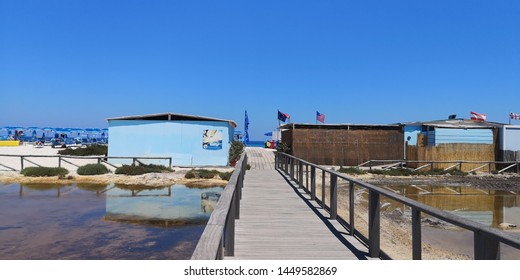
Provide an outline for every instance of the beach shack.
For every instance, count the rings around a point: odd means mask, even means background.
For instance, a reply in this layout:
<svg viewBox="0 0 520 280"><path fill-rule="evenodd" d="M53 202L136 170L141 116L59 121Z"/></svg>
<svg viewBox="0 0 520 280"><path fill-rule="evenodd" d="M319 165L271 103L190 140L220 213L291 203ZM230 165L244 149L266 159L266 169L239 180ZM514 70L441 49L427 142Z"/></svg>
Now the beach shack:
<svg viewBox="0 0 520 280"><path fill-rule="evenodd" d="M520 161L520 125L503 125L500 130L500 137L499 154L498 159L501 161Z"/></svg>
<svg viewBox="0 0 520 280"><path fill-rule="evenodd" d="M496 152L498 147L498 132L502 124L487 122L479 122L463 119L449 119L447 120L442 120L426 122L403 123L405 140L405 159L409 160L424 161L495 161L497 156ZM465 164L463 169L467 171L480 166L477 164ZM447 168L454 163L445 163L443 164L435 164L433 168ZM415 167L412 163L409 167Z"/></svg>
<svg viewBox="0 0 520 280"><path fill-rule="evenodd" d="M402 160L404 151L403 141L404 137L402 126L398 125L374 125L352 124L287 124L281 127L281 141L288 145L291 154L295 156L316 164L327 165L332 165L355 166L370 160Z"/></svg>
<svg viewBox="0 0 520 280"><path fill-rule="evenodd" d="M229 149L233 138L234 128L238 125L233 121L201 116L169 113L154 114L108 118L109 139L108 156L153 157L172 157L172 165L177 166L224 166L228 165ZM164 164L163 160L142 160L147 163ZM123 163L128 161L111 159L112 163Z"/></svg>

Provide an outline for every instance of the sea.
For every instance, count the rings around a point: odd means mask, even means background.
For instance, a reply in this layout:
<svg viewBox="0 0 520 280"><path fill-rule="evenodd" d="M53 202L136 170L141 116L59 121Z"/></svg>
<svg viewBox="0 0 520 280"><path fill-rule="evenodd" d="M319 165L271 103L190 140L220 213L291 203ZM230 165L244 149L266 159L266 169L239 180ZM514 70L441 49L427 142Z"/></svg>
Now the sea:
<svg viewBox="0 0 520 280"><path fill-rule="evenodd" d="M250 141L245 145L248 147L265 147L265 141Z"/></svg>

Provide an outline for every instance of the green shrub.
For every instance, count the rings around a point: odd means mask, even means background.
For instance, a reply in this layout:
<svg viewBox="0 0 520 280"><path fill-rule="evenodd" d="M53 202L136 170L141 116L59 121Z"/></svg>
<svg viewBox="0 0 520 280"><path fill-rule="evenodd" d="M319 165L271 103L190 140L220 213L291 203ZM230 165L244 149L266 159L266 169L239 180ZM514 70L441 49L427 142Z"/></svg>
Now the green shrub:
<svg viewBox="0 0 520 280"><path fill-rule="evenodd" d="M58 154L63 155L84 156L99 155L106 155L108 152L108 146L104 145L92 145L84 148L75 148L77 149L67 148L63 150L59 151L58 150Z"/></svg>
<svg viewBox="0 0 520 280"><path fill-rule="evenodd" d="M467 173L458 169L453 169L446 171L442 169L435 169L431 170L422 172L416 172L417 175L444 175L448 174L458 176L463 176L467 175Z"/></svg>
<svg viewBox="0 0 520 280"><path fill-rule="evenodd" d="M393 168L395 169L377 170L373 170L369 171L369 173L376 174L391 176L409 176L414 175L414 174L413 170L404 168Z"/></svg>
<svg viewBox="0 0 520 280"><path fill-rule="evenodd" d="M229 152L229 162L231 166L234 166L235 164L240 158L243 152L244 148L243 142L235 141L231 143L231 146Z"/></svg>
<svg viewBox="0 0 520 280"><path fill-rule="evenodd" d="M213 179L218 176L219 177L224 180L228 181L232 174L232 172L220 172L216 170L198 169L192 169L185 174L185 178L188 179Z"/></svg>
<svg viewBox="0 0 520 280"><path fill-rule="evenodd" d="M376 174L391 176L401 176L424 175L429 176L448 175L446 174L457 176L465 176L469 173L467 173L458 169L453 169L446 171L442 169L436 169L425 171L413 171L412 169L402 168L392 168L394 169L379 170L375 170L369 171L369 173Z"/></svg>
<svg viewBox="0 0 520 280"><path fill-rule="evenodd" d="M350 167L346 168L340 167L342 168L338 169L338 172L349 174L357 175L366 174L367 172L359 168L355 167Z"/></svg>
<svg viewBox="0 0 520 280"><path fill-rule="evenodd" d="M110 172L108 168L105 165L101 164L88 164L83 166L82 166L77 169L77 174L80 175L96 175L105 174Z"/></svg>
<svg viewBox="0 0 520 280"><path fill-rule="evenodd" d="M277 145L276 150L279 152L286 153L290 153L290 148L287 144L283 142L279 142Z"/></svg>
<svg viewBox="0 0 520 280"><path fill-rule="evenodd" d="M150 164L148 165L124 165L120 167L115 170L115 174L134 175L140 175L148 173L156 173L173 172L175 171L170 168L165 166Z"/></svg>
<svg viewBox="0 0 520 280"><path fill-rule="evenodd" d="M68 174L68 170L64 168L58 167L52 168L54 167L27 167L27 168L22 169L21 174L28 177L48 177L55 176L64 177Z"/></svg>
<svg viewBox="0 0 520 280"><path fill-rule="evenodd" d="M233 172L219 172L219 176L222 180L229 181L231 176Z"/></svg>

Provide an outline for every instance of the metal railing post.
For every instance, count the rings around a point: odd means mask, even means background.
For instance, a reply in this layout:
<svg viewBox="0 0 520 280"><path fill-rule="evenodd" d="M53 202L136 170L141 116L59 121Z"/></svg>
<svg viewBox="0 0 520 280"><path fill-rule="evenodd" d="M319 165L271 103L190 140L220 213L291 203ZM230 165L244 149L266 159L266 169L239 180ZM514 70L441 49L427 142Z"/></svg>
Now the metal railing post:
<svg viewBox="0 0 520 280"><path fill-rule="evenodd" d="M321 194L322 208L325 209L325 188L326 190L325 183L326 182L325 177L326 173L325 170L322 170L322 189Z"/></svg>
<svg viewBox="0 0 520 280"><path fill-rule="evenodd" d="M306 183L305 188L308 192L309 190L309 165L307 164L306 163L305 172Z"/></svg>
<svg viewBox="0 0 520 280"><path fill-rule="evenodd" d="M355 204L354 200L355 196L354 189L354 184L355 183L351 182L349 184L349 213L350 231L350 235L354 236L355 232L355 218L354 214Z"/></svg>
<svg viewBox="0 0 520 280"><path fill-rule="evenodd" d="M303 162L301 161L299 161L298 168L298 184L299 188L303 188Z"/></svg>
<svg viewBox="0 0 520 280"><path fill-rule="evenodd" d="M413 206L412 211L412 242L413 260L421 260L422 258L422 245L421 224L421 212Z"/></svg>
<svg viewBox="0 0 520 280"><path fill-rule="evenodd" d="M311 200L315 200L316 196L316 170L315 166L311 166Z"/></svg>
<svg viewBox="0 0 520 280"><path fill-rule="evenodd" d="M368 237L369 255L372 257L376 257L376 258L380 256L380 212L379 193L373 190L369 190L369 239Z"/></svg>
<svg viewBox="0 0 520 280"><path fill-rule="evenodd" d="M19 157L21 158L21 169L19 170L23 170L24 168L24 156Z"/></svg>
<svg viewBox="0 0 520 280"><path fill-rule="evenodd" d="M293 180L294 180L294 158L290 158L290 179Z"/></svg>
<svg viewBox="0 0 520 280"><path fill-rule="evenodd" d="M58 167L61 168L61 163L62 157L60 156L58 156Z"/></svg>
<svg viewBox="0 0 520 280"><path fill-rule="evenodd" d="M330 218L334 220L337 218L337 175L333 174L331 174L330 179Z"/></svg>
<svg viewBox="0 0 520 280"><path fill-rule="evenodd" d="M494 239L479 231L474 231L474 260L496 260L500 259L500 243L498 240Z"/></svg>

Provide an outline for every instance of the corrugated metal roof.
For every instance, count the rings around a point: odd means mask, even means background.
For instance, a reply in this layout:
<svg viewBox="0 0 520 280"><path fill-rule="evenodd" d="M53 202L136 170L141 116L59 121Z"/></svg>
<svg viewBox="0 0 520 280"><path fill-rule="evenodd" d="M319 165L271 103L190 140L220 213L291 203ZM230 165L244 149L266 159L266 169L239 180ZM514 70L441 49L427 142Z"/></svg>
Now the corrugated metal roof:
<svg viewBox="0 0 520 280"><path fill-rule="evenodd" d="M402 127L402 125L392 124L393 125L370 124L302 124L291 123L280 126L281 129L302 128L306 128L329 129L396 129Z"/></svg>
<svg viewBox="0 0 520 280"><path fill-rule="evenodd" d="M491 128L503 126L505 124L493 122L479 122L467 119L449 119L447 120L440 120L421 122L415 122L401 123L398 125L413 126L427 126L443 128Z"/></svg>
<svg viewBox="0 0 520 280"><path fill-rule="evenodd" d="M159 113L155 114L149 114L143 115L127 116L107 118L106 121L117 120L170 120L199 121L211 121L226 122L230 123L233 127L237 127L237 123L231 120L227 120L209 117L183 114L171 113Z"/></svg>

